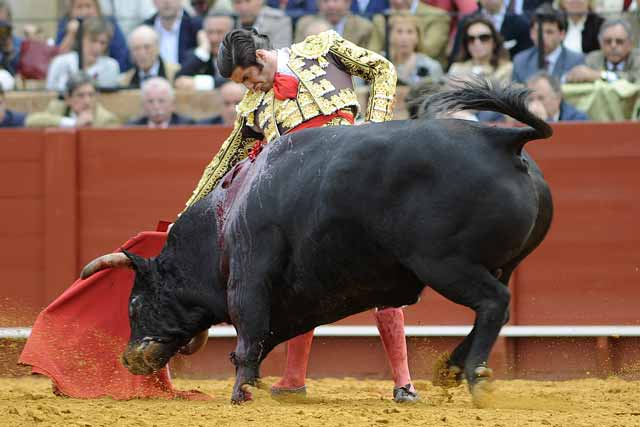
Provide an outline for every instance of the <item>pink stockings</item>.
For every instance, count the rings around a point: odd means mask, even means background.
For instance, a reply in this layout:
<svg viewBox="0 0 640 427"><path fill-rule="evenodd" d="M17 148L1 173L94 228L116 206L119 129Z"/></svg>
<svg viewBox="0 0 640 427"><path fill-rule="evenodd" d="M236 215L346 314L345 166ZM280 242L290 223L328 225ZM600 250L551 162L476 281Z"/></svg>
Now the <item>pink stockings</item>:
<svg viewBox="0 0 640 427"><path fill-rule="evenodd" d="M394 382L396 387L401 387L411 384L411 380L408 366L406 340L404 330L404 315L401 308L386 308L380 310L376 309L374 313L377 325L381 338L392 372ZM313 337L313 330L287 341L287 365L283 377L271 387L273 391L304 391L305 381L309 356ZM412 384L409 390L414 391Z"/></svg>

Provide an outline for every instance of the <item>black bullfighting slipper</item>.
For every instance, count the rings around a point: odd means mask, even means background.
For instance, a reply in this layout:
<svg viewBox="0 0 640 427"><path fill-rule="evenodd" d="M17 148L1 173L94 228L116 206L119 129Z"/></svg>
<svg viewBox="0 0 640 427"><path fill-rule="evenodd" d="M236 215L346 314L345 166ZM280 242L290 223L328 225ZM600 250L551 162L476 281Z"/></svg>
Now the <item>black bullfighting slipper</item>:
<svg viewBox="0 0 640 427"><path fill-rule="evenodd" d="M419 395L415 392L411 391L411 384L407 384L404 386L398 387L394 387L393 392L393 400L398 403L417 402L419 399Z"/></svg>
<svg viewBox="0 0 640 427"><path fill-rule="evenodd" d="M275 396L292 395L306 395L306 385L303 385L303 386L295 388L281 388L271 387L271 394Z"/></svg>

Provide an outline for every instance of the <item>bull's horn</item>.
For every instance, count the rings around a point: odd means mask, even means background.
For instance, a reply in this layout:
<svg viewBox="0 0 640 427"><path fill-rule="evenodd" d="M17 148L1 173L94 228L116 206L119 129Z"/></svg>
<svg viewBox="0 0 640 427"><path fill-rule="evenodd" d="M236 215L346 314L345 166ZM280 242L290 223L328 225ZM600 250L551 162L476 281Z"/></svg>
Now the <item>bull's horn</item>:
<svg viewBox="0 0 640 427"><path fill-rule="evenodd" d="M84 267L80 275L80 279L85 279L97 272L109 268L123 268L121 267L132 268L132 261L123 253L112 253L110 254L104 255L97 258L92 261Z"/></svg>
<svg viewBox="0 0 640 427"><path fill-rule="evenodd" d="M195 336L184 346L180 350L179 348L179 353L185 355L190 355L200 350L207 343L208 339L208 328Z"/></svg>

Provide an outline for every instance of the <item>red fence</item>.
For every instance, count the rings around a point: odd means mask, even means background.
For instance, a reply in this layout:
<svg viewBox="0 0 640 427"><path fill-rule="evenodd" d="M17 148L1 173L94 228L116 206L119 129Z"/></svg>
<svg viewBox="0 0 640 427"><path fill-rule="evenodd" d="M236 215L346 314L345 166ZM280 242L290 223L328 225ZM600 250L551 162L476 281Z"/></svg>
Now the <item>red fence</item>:
<svg viewBox="0 0 640 427"><path fill-rule="evenodd" d="M0 326L30 326L36 314L76 278L80 267L95 256L110 251L140 230L152 229L158 219L172 220L182 208L202 171L230 129L197 127L162 130L132 129L64 131L1 131L0 166L0 271L4 280L0 286ZM552 140L531 143L528 148L542 168L553 191L556 213L548 240L517 270L512 284L513 298L511 324L545 325L640 324L640 230L636 223L640 217L640 141L640 124L558 124ZM473 318L469 310L447 302L427 288L420 303L406 309L407 324L470 324ZM544 357L550 342L515 340L498 345L497 354L509 364L517 364L521 369L537 369L545 364ZM614 368L638 359L638 340L632 338L620 341L614 349L606 348ZM318 374L348 371L347 365L330 364L339 338L331 340L335 344L318 350L330 362L316 365ZM577 364L577 369L586 370L596 361L597 339L583 340L585 350L580 350L591 361ZM363 313L344 320L342 324L374 324L371 314ZM576 354L576 347L561 340L555 345L559 352ZM455 339L429 340L434 347L450 346ZM361 339L353 348L373 345L369 339ZM365 356L384 361L377 349ZM413 341L412 347L424 346L424 340Z"/></svg>

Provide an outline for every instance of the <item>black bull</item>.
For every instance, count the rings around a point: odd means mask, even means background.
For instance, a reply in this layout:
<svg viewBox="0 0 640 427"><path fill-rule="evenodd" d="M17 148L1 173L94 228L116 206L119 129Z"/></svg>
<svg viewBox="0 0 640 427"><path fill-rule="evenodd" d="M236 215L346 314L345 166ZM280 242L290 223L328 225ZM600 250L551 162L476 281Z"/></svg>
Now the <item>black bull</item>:
<svg viewBox="0 0 640 427"><path fill-rule="evenodd" d="M485 365L502 325L508 320L510 293L507 284L513 269L540 243L548 231L552 214L551 195L538 168L522 149L527 141L551 136L551 128L526 110L526 91L475 85L433 96L429 103L442 109L475 108L503 112L530 126L517 128L496 128L473 122L451 119L398 121L360 126L309 129L281 138L266 147L254 163L244 166L247 173L222 221L219 214L227 190L221 185L182 214L171 230L160 256L148 260L132 254L112 254L89 265L83 276L106 266L128 266L137 272L129 306L131 337L122 359L131 372L144 375L160 368L193 337L211 325L226 322L234 325L237 332L237 347L231 358L238 373L232 394L233 403L248 399L246 385L257 384L260 363L276 345L313 328L374 307L415 304L426 284L445 298L476 311L474 328L439 368L440 384L459 383L465 376L476 404L481 405L491 370Z"/></svg>

